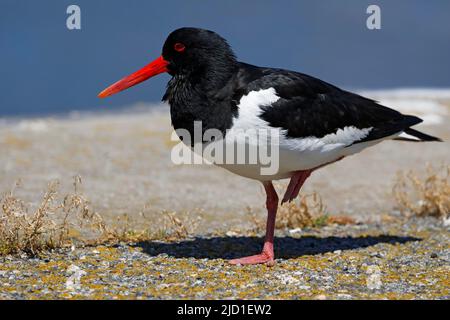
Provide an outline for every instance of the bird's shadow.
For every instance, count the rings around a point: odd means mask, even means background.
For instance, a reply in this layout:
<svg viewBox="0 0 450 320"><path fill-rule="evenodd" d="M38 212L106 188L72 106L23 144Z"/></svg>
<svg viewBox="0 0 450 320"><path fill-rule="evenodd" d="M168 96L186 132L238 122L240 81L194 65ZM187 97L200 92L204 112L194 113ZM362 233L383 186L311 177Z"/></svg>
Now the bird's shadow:
<svg viewBox="0 0 450 320"><path fill-rule="evenodd" d="M147 241L136 243L135 246L143 248L143 252L151 256L156 256L160 254L165 254L177 258L217 259L215 258L230 259L259 253L264 239L256 237L222 237L204 238L196 237L195 239L172 243L166 243L154 241ZM413 241L422 241L418 238L405 236L379 235L379 236L339 237L332 236L323 238L311 236L305 236L300 238L284 237L280 237L275 239L276 254L277 258L286 259L299 257L305 255L312 255L321 254L338 250L349 250L368 247L381 243L398 244L402 244Z"/></svg>

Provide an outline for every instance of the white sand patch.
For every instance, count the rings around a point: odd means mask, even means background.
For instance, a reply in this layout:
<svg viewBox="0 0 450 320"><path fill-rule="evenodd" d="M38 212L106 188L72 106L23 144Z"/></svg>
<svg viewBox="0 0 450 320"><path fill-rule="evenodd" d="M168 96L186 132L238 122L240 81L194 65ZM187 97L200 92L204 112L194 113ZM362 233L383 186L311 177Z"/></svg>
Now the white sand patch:
<svg viewBox="0 0 450 320"><path fill-rule="evenodd" d="M17 129L21 131L28 131L37 133L40 132L44 132L48 131L49 127L47 121L39 119L35 119L37 120L24 120L20 121L17 125Z"/></svg>

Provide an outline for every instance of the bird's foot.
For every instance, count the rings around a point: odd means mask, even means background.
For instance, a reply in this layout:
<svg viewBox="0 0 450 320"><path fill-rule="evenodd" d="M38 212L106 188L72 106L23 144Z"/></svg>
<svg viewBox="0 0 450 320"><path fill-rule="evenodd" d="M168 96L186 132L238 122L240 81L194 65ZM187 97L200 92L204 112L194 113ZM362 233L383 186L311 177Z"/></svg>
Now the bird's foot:
<svg viewBox="0 0 450 320"><path fill-rule="evenodd" d="M248 265L261 264L265 264L269 266L273 266L275 263L273 251L269 253L269 250L263 250L261 254L246 257L230 260L229 263L233 265Z"/></svg>

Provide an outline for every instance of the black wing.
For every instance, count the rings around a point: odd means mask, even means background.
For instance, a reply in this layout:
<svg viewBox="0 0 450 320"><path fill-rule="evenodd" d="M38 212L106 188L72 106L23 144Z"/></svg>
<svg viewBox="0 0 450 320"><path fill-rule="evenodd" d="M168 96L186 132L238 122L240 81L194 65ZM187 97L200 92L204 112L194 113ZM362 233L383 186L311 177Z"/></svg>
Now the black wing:
<svg viewBox="0 0 450 320"><path fill-rule="evenodd" d="M375 101L340 89L330 84L305 74L279 69L261 68L241 63L241 70L239 79L241 84L235 94L242 95L254 90L267 89L273 87L280 98L275 104L263 108L262 118L272 126L287 130L287 136L292 138L309 137L313 136L319 138L349 126L353 126L360 129L367 128L372 128L368 136L355 143L383 138L403 131L408 128L421 122L420 118L403 114L379 104Z"/></svg>

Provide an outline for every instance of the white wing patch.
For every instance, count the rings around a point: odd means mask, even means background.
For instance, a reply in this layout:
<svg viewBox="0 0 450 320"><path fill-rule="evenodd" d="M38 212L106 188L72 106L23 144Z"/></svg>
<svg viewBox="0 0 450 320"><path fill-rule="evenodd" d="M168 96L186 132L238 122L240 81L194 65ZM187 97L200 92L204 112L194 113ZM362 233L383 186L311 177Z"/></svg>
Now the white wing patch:
<svg viewBox="0 0 450 320"><path fill-rule="evenodd" d="M342 129L338 129L336 133L329 134L319 139L326 144L332 144L341 143L347 145L349 145L355 142L363 139L368 136L368 135L373 128L372 127L368 128L359 129L353 126L349 126Z"/></svg>
<svg viewBox="0 0 450 320"><path fill-rule="evenodd" d="M338 129L335 133L328 134L321 138L314 137L314 136L302 138L289 138L285 136L282 142L284 145L293 150L304 151L308 150L311 151L315 150L323 152L326 151L330 151L337 148L342 148L350 145L367 137L370 132L373 128L367 128L359 129L353 126L349 126L342 129Z"/></svg>
<svg viewBox="0 0 450 320"><path fill-rule="evenodd" d="M278 97L274 88L267 89L262 89L258 91L252 91L247 94L240 99L238 107L239 109L239 116L234 121L232 129L261 129L265 128L270 129L270 127L268 123L259 117L262 112L261 107L271 105L280 99L280 97Z"/></svg>
<svg viewBox="0 0 450 320"><path fill-rule="evenodd" d="M304 150L325 149L332 149L338 147L343 147L348 146L355 142L363 139L368 136L372 128L367 128L359 129L353 126L345 127L320 138L314 136L301 138L287 138L287 131L280 128L273 128L267 122L259 117L263 111L260 107L269 106L276 102L280 99L273 87L268 89L262 89L258 91L252 91L241 98L238 105L239 111L239 115L234 121L231 131L238 129L240 130L253 129L280 129L280 143L291 149L300 151Z"/></svg>

